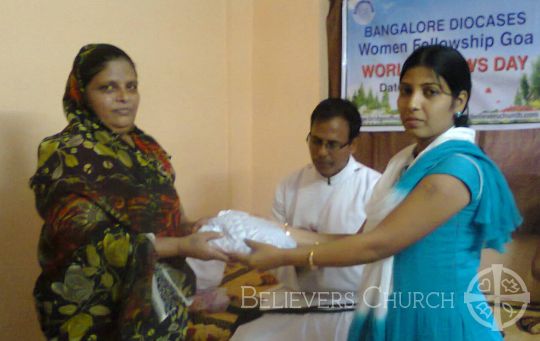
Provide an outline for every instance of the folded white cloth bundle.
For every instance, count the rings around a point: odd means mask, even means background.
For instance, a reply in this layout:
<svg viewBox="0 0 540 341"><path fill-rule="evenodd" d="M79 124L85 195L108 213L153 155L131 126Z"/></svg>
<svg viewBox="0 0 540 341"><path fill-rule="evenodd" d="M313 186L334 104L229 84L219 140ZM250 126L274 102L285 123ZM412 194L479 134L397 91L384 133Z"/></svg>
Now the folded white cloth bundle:
<svg viewBox="0 0 540 341"><path fill-rule="evenodd" d="M209 241L212 245L226 252L234 252L249 253L250 249L243 240L247 239L269 244L282 248L292 248L296 247L296 243L293 238L287 235L281 225L275 222L258 217L253 216L245 212L232 210L220 211L216 217L210 219L207 224L199 229L200 232L212 231L223 233L223 237ZM192 258L187 258L188 263L195 273L197 280L197 290L202 290L218 286L222 280L225 263L217 260L205 261Z"/></svg>

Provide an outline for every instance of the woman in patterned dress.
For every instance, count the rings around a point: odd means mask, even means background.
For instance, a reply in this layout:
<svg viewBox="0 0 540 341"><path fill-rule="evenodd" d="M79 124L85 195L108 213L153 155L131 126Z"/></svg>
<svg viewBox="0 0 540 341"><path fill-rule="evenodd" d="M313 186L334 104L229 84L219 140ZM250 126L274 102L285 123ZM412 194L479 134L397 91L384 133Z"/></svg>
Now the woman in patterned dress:
<svg viewBox="0 0 540 341"><path fill-rule="evenodd" d="M83 47L75 58L63 99L64 111L69 124L62 131L43 140L39 147L38 168L30 183L35 193L37 209L44 221L39 244L39 260L42 271L35 285L34 294L42 330L49 340L183 340L188 320L187 307L194 290L194 276L184 261L185 257L227 260L225 255L208 244L209 240L220 236L214 233L189 234L194 224L185 218L174 184L175 175L167 154L154 139L135 126L134 122L139 102L137 75L133 61L125 52L114 46L106 44L91 44Z"/></svg>

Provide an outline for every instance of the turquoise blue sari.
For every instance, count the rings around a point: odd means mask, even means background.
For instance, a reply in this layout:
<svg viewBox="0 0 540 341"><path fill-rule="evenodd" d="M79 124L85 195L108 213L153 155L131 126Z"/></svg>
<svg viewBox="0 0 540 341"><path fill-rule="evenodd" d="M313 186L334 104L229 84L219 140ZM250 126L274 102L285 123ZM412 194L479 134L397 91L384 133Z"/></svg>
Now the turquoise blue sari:
<svg viewBox="0 0 540 341"><path fill-rule="evenodd" d="M492 248L502 252L505 244L511 239L511 233L521 224L522 220L509 187L501 171L486 155L481 149L474 144L474 130L467 128L452 128L436 140L413 161L411 154L412 146L399 153L391 161L381 180L381 185L375 189L374 197L366 209L368 216L367 230L375 228L378 223L401 202L432 169L440 163L455 155L463 156L474 164L480 176L481 191L472 219L472 227L481 248ZM387 331L387 319L389 311L385 304L393 288L393 274L400 269L394 267L394 256L365 266L363 281L360 286L359 294L360 300L356 315L350 327L349 340L369 340L376 341L389 339ZM485 328L479 324L468 328ZM454 288L459 297L461 289ZM370 216L375 216L370 222ZM437 253L438 249L431 252Z"/></svg>

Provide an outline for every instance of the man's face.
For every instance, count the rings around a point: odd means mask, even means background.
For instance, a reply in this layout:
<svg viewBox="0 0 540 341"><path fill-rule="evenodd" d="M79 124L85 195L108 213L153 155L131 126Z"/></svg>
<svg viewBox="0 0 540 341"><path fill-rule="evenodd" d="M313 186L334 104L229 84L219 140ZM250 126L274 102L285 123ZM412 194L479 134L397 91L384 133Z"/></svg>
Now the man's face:
<svg viewBox="0 0 540 341"><path fill-rule="evenodd" d="M322 121L315 121L311 127L310 134L308 137L308 144L312 161L315 167L320 174L325 177L330 177L340 172L347 164L350 156L353 151L353 147L349 142L349 125L347 121L340 117L335 117L328 120Z"/></svg>

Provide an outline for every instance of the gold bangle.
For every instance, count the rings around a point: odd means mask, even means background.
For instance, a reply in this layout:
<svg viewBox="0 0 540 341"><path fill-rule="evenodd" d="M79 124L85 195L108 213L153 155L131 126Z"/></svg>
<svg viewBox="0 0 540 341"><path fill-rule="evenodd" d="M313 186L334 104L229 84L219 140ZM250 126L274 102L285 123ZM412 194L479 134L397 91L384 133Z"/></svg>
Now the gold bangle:
<svg viewBox="0 0 540 341"><path fill-rule="evenodd" d="M314 270L318 268L317 267L314 263L314 253L315 253L314 249L311 249L308 255L308 263L310 270Z"/></svg>
<svg viewBox="0 0 540 341"><path fill-rule="evenodd" d="M286 235L289 236L291 235L291 233L289 229L288 228L289 226L287 222L286 221L283 225L283 229L284 229Z"/></svg>
<svg viewBox="0 0 540 341"><path fill-rule="evenodd" d="M145 235L150 241L155 248L156 241L156 237L154 233L146 233Z"/></svg>

